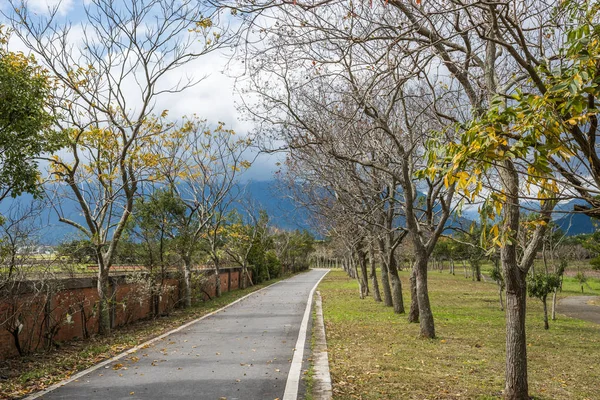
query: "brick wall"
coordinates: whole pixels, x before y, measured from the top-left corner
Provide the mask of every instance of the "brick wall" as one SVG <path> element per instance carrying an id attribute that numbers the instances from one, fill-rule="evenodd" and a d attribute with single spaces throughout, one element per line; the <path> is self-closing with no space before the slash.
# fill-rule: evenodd
<path id="1" fill-rule="evenodd" d="M 35 296 L 30 293 L 23 293 L 11 303 L 0 303 L 0 321 L 4 324 L 0 328 L 0 360 L 18 355 L 13 336 L 9 331 L 11 326 L 21 326 L 19 338 L 23 348 L 31 350 L 43 348 L 48 345 L 48 332 L 53 332 L 53 342 L 62 342 L 84 337 L 97 332 L 97 320 L 95 313 L 98 297 L 95 278 L 71 278 L 60 281 L 61 290 L 48 297 L 41 295 Z M 152 301 L 141 283 L 132 283 L 127 281 L 124 275 L 110 277 L 115 300 L 111 308 L 111 323 L 114 328 L 151 316 L 152 312 Z M 164 314 L 181 304 L 180 281 L 174 278 L 163 280 L 162 291 L 157 298 L 159 313 Z M 229 268 L 221 271 L 220 276 L 222 292 L 238 289 L 240 281 L 240 268 Z M 206 292 L 213 298 L 217 292 L 213 271 L 198 271 L 197 273 L 204 276 L 201 281 L 203 291 L 199 291 L 199 297 L 207 299 Z"/>

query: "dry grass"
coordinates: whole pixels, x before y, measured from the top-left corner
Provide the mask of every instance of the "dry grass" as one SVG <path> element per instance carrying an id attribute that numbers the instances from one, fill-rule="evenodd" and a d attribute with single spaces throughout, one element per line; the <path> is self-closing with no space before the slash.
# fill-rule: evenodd
<path id="1" fill-rule="evenodd" d="M 493 399 L 502 397 L 504 369 L 504 313 L 498 309 L 497 288 L 493 283 L 476 282 L 436 272 L 430 273 L 429 285 L 438 338 L 434 340 L 418 338 L 418 324 L 408 324 L 405 315 L 395 315 L 392 310 L 370 299 L 359 300 L 356 282 L 347 278 L 342 271 L 332 271 L 320 285 L 323 302 L 335 399 Z M 549 331 L 544 331 L 543 327 L 541 302 L 529 298 L 527 323 L 530 393 L 537 399 L 599 399 L 600 373 L 597 360 L 600 353 L 600 326 L 561 316 L 552 323 Z M 405 271 L 402 275 L 405 301 L 409 305 L 408 276 Z"/>

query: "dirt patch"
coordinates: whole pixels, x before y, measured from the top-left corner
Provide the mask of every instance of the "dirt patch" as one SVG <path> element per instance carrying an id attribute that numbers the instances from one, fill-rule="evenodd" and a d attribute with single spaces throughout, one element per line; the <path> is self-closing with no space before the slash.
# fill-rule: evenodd
<path id="1" fill-rule="evenodd" d="M 584 273 L 587 278 L 596 278 L 600 279 L 600 271 L 594 270 L 585 270 Z M 578 271 L 574 270 L 569 270 L 565 271 L 565 276 L 571 277 L 575 277 L 577 275 Z"/>

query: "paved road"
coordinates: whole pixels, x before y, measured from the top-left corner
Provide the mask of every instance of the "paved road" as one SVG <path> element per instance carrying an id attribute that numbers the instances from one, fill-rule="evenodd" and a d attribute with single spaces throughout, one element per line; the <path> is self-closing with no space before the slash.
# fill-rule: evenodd
<path id="1" fill-rule="evenodd" d="M 96 370 L 43 396 L 44 399 L 190 399 L 265 400 L 283 398 L 290 365 L 310 291 L 324 274 L 324 270 L 313 270 L 278 283 L 243 300 L 227 309 L 190 326 L 104 367 Z"/>
<path id="2" fill-rule="evenodd" d="M 558 303 L 557 312 L 564 314 L 570 317 L 581 319 L 599 324 L 600 324 L 600 306 L 588 304 L 589 301 L 594 300 L 600 303 L 600 297 L 594 296 L 571 296 L 563 299 Z"/>

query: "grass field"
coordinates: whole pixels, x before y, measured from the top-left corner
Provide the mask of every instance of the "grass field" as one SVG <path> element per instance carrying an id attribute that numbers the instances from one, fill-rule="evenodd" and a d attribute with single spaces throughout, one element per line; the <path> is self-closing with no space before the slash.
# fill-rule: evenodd
<path id="1" fill-rule="evenodd" d="M 417 324 L 408 324 L 406 315 L 395 315 L 391 309 L 369 299 L 359 300 L 357 282 L 347 278 L 343 271 L 332 271 L 318 287 L 322 295 L 335 399 L 494 399 L 502 397 L 504 366 L 505 331 L 504 312 L 499 310 L 496 285 L 492 283 L 473 282 L 461 276 L 452 276 L 447 273 L 430 272 L 429 287 L 438 338 L 433 340 L 418 338 L 419 328 Z M 600 325 L 572 319 L 559 315 L 557 321 L 551 321 L 550 331 L 543 330 L 541 301 L 529 298 L 527 324 L 530 394 L 537 399 L 600 399 L 600 369 L 597 364 L 600 353 Z M 566 279 L 564 295 L 581 293 L 577 283 Z M 405 304 L 409 304 L 408 272 L 401 272 Z M 588 293 L 600 294 L 600 281 L 590 280 Z"/>

